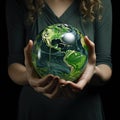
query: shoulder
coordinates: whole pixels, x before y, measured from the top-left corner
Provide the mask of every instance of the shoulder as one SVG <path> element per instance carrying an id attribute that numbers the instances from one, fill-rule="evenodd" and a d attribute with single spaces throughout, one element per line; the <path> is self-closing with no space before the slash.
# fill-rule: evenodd
<path id="1" fill-rule="evenodd" d="M 102 6 L 100 10 L 97 14 L 98 15 L 102 16 L 102 20 L 104 18 L 111 17 L 112 17 L 112 4 L 111 0 L 101 0 L 101 4 Z M 111 19 L 112 18 L 110 18 L 110 19 Z"/>
<path id="2" fill-rule="evenodd" d="M 6 0 L 6 13 L 7 17 L 10 17 L 8 18 L 13 17 L 12 20 L 14 17 L 14 19 L 18 18 L 23 19 L 25 18 L 26 12 L 24 1 L 24 0 L 19 1 L 21 0 Z"/>
<path id="3" fill-rule="evenodd" d="M 111 8 L 112 4 L 111 0 L 101 0 L 102 4 L 104 9 Z"/>
<path id="4" fill-rule="evenodd" d="M 25 12 L 25 5 L 24 0 L 19 1 L 21 0 L 6 0 L 6 10 L 7 12 L 11 12 L 19 14 L 23 14 L 21 13 Z"/>

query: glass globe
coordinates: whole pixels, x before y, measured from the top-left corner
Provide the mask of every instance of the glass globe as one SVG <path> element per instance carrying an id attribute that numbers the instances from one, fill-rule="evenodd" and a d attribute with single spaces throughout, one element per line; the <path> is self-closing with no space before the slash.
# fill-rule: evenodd
<path id="1" fill-rule="evenodd" d="M 84 35 L 76 28 L 70 25 L 59 23 L 61 24 L 57 24 L 51 25 L 47 27 L 37 35 L 35 41 L 34 39 L 34 43 L 31 55 L 32 57 L 32 63 L 35 70 L 37 74 L 41 77 L 43 77 L 47 75 L 48 74 L 52 74 L 58 76 L 62 79 L 68 80 L 71 81 L 76 81 L 80 76 L 83 72 L 86 66 L 88 59 L 88 54 L 87 47 L 85 44 L 84 39 Z"/>

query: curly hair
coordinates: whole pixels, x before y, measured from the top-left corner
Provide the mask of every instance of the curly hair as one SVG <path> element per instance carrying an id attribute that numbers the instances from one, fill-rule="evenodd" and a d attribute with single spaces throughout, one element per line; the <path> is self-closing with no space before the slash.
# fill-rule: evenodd
<path id="1" fill-rule="evenodd" d="M 95 20 L 94 19 L 96 18 L 96 12 L 99 12 L 100 13 L 102 9 L 100 8 L 102 8 L 102 4 L 101 0 L 78 0 L 79 2 L 79 9 L 83 16 L 84 20 L 88 20 L 88 18 L 91 22 Z M 35 17 L 36 15 L 42 13 L 42 9 L 44 6 L 44 0 L 25 0 L 26 7 L 28 12 L 27 21 L 32 23 L 33 21 L 34 23 Z M 97 17 L 99 20 L 103 17 L 99 14 Z"/>

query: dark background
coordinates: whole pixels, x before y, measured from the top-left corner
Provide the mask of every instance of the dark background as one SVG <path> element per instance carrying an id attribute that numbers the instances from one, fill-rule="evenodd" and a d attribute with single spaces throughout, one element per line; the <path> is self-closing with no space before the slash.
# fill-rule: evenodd
<path id="1" fill-rule="evenodd" d="M 16 120 L 17 114 L 17 106 L 18 102 L 19 94 L 21 87 L 12 82 L 9 77 L 7 73 L 7 63 L 8 47 L 7 34 L 5 16 L 5 0 L 0 0 L 0 54 L 0 96 L 0 120 L 7 120 L 8 118 L 12 120 Z M 119 94 L 120 88 L 119 84 L 120 76 L 119 78 L 120 70 L 120 64 L 119 60 L 120 60 L 118 57 L 120 56 L 119 49 L 120 33 L 119 29 L 120 25 L 120 16 L 119 11 L 120 13 L 120 9 L 118 6 L 117 8 L 116 1 L 114 0 L 114 1 L 112 0 L 113 12 L 113 28 L 112 39 L 113 37 L 112 44 L 112 50 L 113 68 L 113 74 L 111 79 L 106 86 L 103 87 L 101 91 L 101 95 L 102 97 L 104 110 L 105 112 L 106 120 L 119 120 L 120 118 L 119 111 L 120 105 L 119 107 L 119 102 L 120 92 Z"/>

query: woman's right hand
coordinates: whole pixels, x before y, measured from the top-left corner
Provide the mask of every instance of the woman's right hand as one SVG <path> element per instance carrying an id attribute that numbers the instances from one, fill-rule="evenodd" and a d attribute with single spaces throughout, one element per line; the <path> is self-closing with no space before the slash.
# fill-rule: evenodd
<path id="1" fill-rule="evenodd" d="M 33 41 L 31 40 L 30 39 L 27 45 L 24 50 L 25 60 L 25 64 L 27 76 L 28 83 L 32 88 L 33 86 L 33 89 L 39 93 L 41 93 L 48 97 L 48 98 L 52 98 L 57 97 L 61 94 L 61 92 L 60 85 L 61 87 L 59 80 L 60 82 L 60 78 L 57 76 L 51 75 L 53 74 L 48 74 L 48 75 L 42 78 L 39 78 L 39 77 L 35 75 L 35 72 L 32 65 L 31 58 L 31 52 L 33 45 Z"/>

